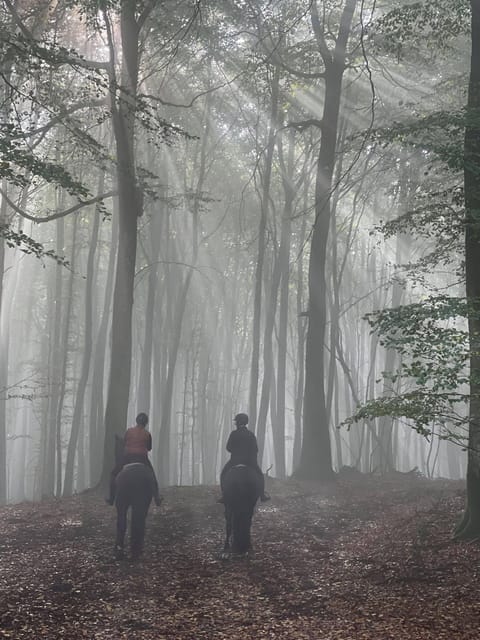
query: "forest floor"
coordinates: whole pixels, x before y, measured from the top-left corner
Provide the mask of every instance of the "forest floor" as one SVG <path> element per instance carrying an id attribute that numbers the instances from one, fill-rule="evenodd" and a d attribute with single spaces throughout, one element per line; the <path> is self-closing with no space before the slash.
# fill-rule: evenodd
<path id="1" fill-rule="evenodd" d="M 40 504 L 28 503 L 0 508 L 0 638 L 136 640 L 265 640 L 333 640 L 434 639 L 457 640 L 480 638 L 480 545 L 453 542 L 451 534 L 464 506 L 464 483 L 439 480 L 432 481 L 410 474 L 395 474 L 381 478 L 344 472 L 332 484 L 322 486 L 291 481 L 268 481 L 272 500 L 257 507 L 252 530 L 254 551 L 247 559 L 221 560 L 224 524 L 222 506 L 216 503 L 218 487 L 173 487 L 163 491 L 164 503 L 149 513 L 144 559 L 136 562 L 112 560 L 115 510 L 105 504 L 101 494 L 93 492 Z"/>

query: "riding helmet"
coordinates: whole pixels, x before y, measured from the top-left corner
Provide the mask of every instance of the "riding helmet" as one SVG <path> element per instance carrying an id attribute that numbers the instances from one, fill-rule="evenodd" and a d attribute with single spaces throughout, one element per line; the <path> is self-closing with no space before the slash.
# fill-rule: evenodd
<path id="1" fill-rule="evenodd" d="M 146 413 L 139 413 L 136 418 L 136 421 L 137 425 L 143 426 L 145 427 L 148 423 L 148 417 Z"/>
<path id="2" fill-rule="evenodd" d="M 240 413 L 235 416 L 234 421 L 237 425 L 238 426 L 244 426 L 248 424 L 249 418 L 248 420 L 248 415 L 244 413 Z"/>

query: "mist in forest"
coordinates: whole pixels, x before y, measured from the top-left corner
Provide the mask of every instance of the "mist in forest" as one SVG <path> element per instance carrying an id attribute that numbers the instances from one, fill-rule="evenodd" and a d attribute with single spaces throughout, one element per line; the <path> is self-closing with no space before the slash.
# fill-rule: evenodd
<path id="1" fill-rule="evenodd" d="M 161 485 L 217 485 L 235 413 L 246 413 L 257 438 L 259 464 L 271 476 L 325 480 L 346 466 L 374 475 L 415 470 L 430 478 L 465 478 L 469 389 L 468 314 L 458 301 L 465 299 L 464 200 L 462 151 L 464 127 L 457 117 L 467 102 L 470 51 L 468 11 L 453 15 L 441 2 L 430 26 L 408 9 L 409 29 L 394 13 L 410 3 L 337 0 L 112 2 L 4 0 L 0 8 L 1 53 L 0 96 L 0 503 L 76 494 L 107 479 L 113 466 L 115 434 L 122 436 L 140 411 L 148 414 L 153 446 L 150 456 Z"/>

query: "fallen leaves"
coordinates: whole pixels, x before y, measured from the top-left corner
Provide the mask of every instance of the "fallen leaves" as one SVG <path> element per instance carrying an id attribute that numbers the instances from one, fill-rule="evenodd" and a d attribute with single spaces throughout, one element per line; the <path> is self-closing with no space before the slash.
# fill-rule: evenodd
<path id="1" fill-rule="evenodd" d="M 478 571 L 480 552 L 478 545 L 453 543 L 450 533 L 463 506 L 462 484 L 413 478 L 339 477 L 337 482 L 322 487 L 310 484 L 271 481 L 272 502 L 258 508 L 253 525 L 254 554 L 244 560 L 221 561 L 224 522 L 222 507 L 215 502 L 218 491 L 215 487 L 168 488 L 162 508 L 149 513 L 145 554 L 139 563 L 113 561 L 114 511 L 105 506 L 101 496 L 92 492 L 69 499 L 13 506 L 0 509 L 0 638 L 131 640 L 241 640 L 256 639 L 295 640 L 383 640 L 478 639 Z"/>

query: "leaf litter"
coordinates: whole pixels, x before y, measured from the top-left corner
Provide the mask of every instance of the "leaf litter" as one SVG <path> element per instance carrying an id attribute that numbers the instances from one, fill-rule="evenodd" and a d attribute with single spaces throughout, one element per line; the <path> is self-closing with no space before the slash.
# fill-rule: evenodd
<path id="1" fill-rule="evenodd" d="M 224 530 L 223 507 L 215 502 L 219 487 L 172 487 L 165 489 L 163 506 L 152 509 L 148 518 L 145 551 L 139 562 L 113 560 L 115 510 L 105 505 L 102 495 L 94 490 L 66 499 L 8 506 L 0 509 L 0 638 L 131 640 L 364 640 L 453 640 L 478 640 L 480 545 L 454 542 L 451 534 L 464 506 L 464 482 L 430 480 L 411 474 L 392 474 L 381 477 L 344 473 L 327 485 L 268 479 L 272 501 L 258 506 L 252 529 L 254 551 L 246 558 L 221 559 Z"/>

